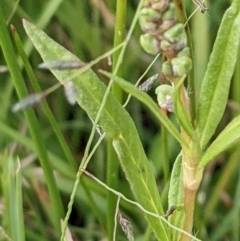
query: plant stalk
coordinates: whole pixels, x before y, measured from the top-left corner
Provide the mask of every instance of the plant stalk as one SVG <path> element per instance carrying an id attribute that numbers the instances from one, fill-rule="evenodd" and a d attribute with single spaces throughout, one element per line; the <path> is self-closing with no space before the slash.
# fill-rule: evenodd
<path id="1" fill-rule="evenodd" d="M 118 174 L 119 170 L 119 163 L 118 158 L 114 149 L 112 145 L 112 140 L 109 140 L 107 147 L 107 184 L 111 187 L 115 189 L 119 186 Z M 124 41 L 125 37 L 125 24 L 126 10 L 127 0 L 118 0 L 116 7 L 116 19 L 114 39 L 114 48 L 120 44 Z M 107 224 L 108 240 L 113 240 L 114 220 L 115 213 L 117 201 L 117 197 L 109 192 L 107 197 L 108 201 Z M 119 76 L 122 76 L 122 63 L 118 64 L 118 61 L 121 50 L 117 50 L 113 55 L 113 61 L 112 72 Z M 113 83 L 112 88 L 112 92 L 121 104 L 123 100 L 123 93 L 121 88 L 115 83 Z"/>
<path id="2" fill-rule="evenodd" d="M 185 218 L 183 228 L 183 230 L 189 233 L 190 234 L 192 233 L 193 221 L 194 210 L 196 193 L 198 189 L 201 182 L 202 178 L 203 169 L 198 167 L 198 164 L 200 160 L 201 155 L 200 154 L 199 142 L 197 140 L 191 139 L 182 129 L 181 133 L 183 137 L 186 141 L 188 141 L 190 147 L 189 149 L 183 148 L 183 156 L 182 163 L 183 175 L 184 197 Z M 180 241 L 191 241 L 191 238 L 190 238 L 184 234 L 182 234 Z"/>
<path id="3" fill-rule="evenodd" d="M 181 134 L 183 138 L 188 144 L 189 148 L 183 147 L 182 150 L 183 155 L 182 162 L 183 177 L 184 195 L 184 200 L 185 218 L 183 228 L 183 230 L 191 234 L 192 232 L 195 201 L 195 197 L 201 181 L 202 179 L 202 169 L 198 169 L 198 164 L 200 160 L 201 154 L 199 143 L 196 137 L 197 135 L 190 137 L 187 134 L 182 128 L 181 130 Z M 186 111 L 190 118 L 190 100 L 186 94 L 185 95 L 185 90 L 182 84 L 181 91 L 181 100 L 183 104 Z M 182 234 L 180 241 L 191 241 L 191 237 Z"/>

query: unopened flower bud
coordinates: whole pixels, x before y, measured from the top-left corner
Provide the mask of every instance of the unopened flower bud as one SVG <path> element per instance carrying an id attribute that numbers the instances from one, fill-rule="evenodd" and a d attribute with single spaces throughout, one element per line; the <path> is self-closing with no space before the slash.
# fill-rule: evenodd
<path id="1" fill-rule="evenodd" d="M 156 21 L 160 19 L 161 15 L 162 14 L 158 11 L 156 11 L 151 8 L 143 8 L 142 10 L 141 8 L 140 14 L 140 18 L 144 18 L 148 21 Z"/>
<path id="2" fill-rule="evenodd" d="M 174 18 L 176 14 L 175 6 L 173 2 L 171 2 L 168 7 L 168 8 L 164 13 L 162 16 L 162 20 L 170 20 Z"/>
<path id="3" fill-rule="evenodd" d="M 184 56 L 189 57 L 190 55 L 190 51 L 189 47 L 186 47 L 180 51 L 177 55 L 177 57 L 180 57 Z"/>
<path id="4" fill-rule="evenodd" d="M 179 56 L 181 57 L 173 58 L 171 61 L 172 68 L 173 72 L 173 75 L 176 77 L 181 77 L 189 72 L 189 71 L 192 67 L 192 61 L 189 57 L 183 56 Z"/>
<path id="5" fill-rule="evenodd" d="M 166 110 L 170 112 L 173 112 L 173 92 L 174 90 L 172 86 L 163 84 L 165 85 L 161 85 L 156 88 L 155 92 L 157 95 L 157 97 L 158 103 L 161 108 Z"/>
<path id="6" fill-rule="evenodd" d="M 175 25 L 166 31 L 163 35 L 164 39 L 168 40 L 170 43 L 174 43 L 181 42 L 185 43 L 185 47 L 187 43 L 187 38 L 185 32 L 184 33 L 184 28 L 183 24 L 179 23 Z"/>
<path id="7" fill-rule="evenodd" d="M 159 44 L 157 39 L 153 36 L 149 34 L 145 34 L 140 36 L 140 43 L 141 45 L 147 53 L 154 55 L 157 55 L 155 54 L 159 53 Z"/>
<path id="8" fill-rule="evenodd" d="M 151 8 L 155 10 L 161 11 L 161 12 L 165 11 L 165 8 L 166 10 L 169 4 L 169 0 L 155 0 L 151 2 Z M 146 3 L 148 2 L 146 1 L 145 1 Z"/>
<path id="9" fill-rule="evenodd" d="M 170 61 L 165 61 L 162 65 L 162 72 L 166 77 L 171 76 L 173 76 L 173 73 L 171 63 Z"/>
<path id="10" fill-rule="evenodd" d="M 149 21 L 142 17 L 140 18 L 139 19 L 139 23 L 142 30 L 142 31 L 150 33 L 148 32 L 155 32 L 157 28 L 157 23 L 155 22 Z"/>

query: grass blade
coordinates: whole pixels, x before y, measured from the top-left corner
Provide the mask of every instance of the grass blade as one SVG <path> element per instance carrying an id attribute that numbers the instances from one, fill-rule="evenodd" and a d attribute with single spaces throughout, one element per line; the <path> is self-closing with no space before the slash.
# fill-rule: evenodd
<path id="1" fill-rule="evenodd" d="M 41 165 L 43 169 L 52 203 L 53 211 L 54 209 L 53 215 L 56 232 L 60 233 L 61 229 L 59 220 L 64 214 L 64 210 L 62 202 L 59 191 L 57 187 L 46 149 L 46 147 L 42 137 L 41 129 L 37 120 L 35 113 L 31 110 L 25 111 L 25 115 L 27 120 L 29 129 L 34 143 L 36 147 L 37 152 Z M 27 91 L 25 83 L 16 59 L 14 49 L 8 32 L 5 24 L 5 20 L 3 17 L 3 12 L 1 6 L 0 7 L 0 42 L 2 50 L 12 78 L 14 84 L 18 95 L 21 99 L 22 98 L 27 95 Z"/>
<path id="2" fill-rule="evenodd" d="M 20 168 L 17 169 L 15 168 L 16 162 L 12 156 L 6 157 L 4 154 L 4 159 L 2 168 L 3 170 L 3 174 L 1 178 L 2 185 L 4 197 L 4 210 L 3 223 L 5 223 L 7 230 L 7 234 L 12 240 L 21 241 L 25 241 L 25 234 L 24 223 L 23 212 L 22 195 L 22 191 L 21 172 Z M 19 167 L 20 165 L 19 161 L 18 163 Z"/>
<path id="3" fill-rule="evenodd" d="M 24 225 L 23 208 L 22 191 L 22 182 L 21 171 L 20 162 L 18 159 L 18 167 L 16 171 L 15 170 L 16 175 L 16 179 L 15 183 L 16 187 L 16 203 L 17 211 L 16 216 L 17 224 L 16 228 L 18 231 L 18 237 L 20 241 L 25 241 L 25 232 Z"/>

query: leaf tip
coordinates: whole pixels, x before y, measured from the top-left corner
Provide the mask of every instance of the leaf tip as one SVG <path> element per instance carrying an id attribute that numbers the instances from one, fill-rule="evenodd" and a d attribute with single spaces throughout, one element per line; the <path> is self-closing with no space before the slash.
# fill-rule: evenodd
<path id="1" fill-rule="evenodd" d="M 31 22 L 29 22 L 29 21 L 24 18 L 22 18 L 22 22 L 24 27 Z"/>
<path id="2" fill-rule="evenodd" d="M 10 25 L 10 27 L 12 34 L 15 34 L 16 30 L 16 28 L 12 25 Z"/>

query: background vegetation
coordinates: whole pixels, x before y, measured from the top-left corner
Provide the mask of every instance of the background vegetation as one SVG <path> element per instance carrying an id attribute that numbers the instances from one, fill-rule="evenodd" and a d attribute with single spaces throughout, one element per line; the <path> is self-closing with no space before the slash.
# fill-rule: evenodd
<path id="1" fill-rule="evenodd" d="M 59 226 L 55 221 L 56 217 L 64 217 L 76 177 L 77 169 L 83 156 L 87 141 L 93 124 L 86 114 L 78 105 L 70 106 L 60 88 L 47 97 L 47 102 L 51 110 L 57 126 L 64 138 L 57 137 L 49 121 L 49 114 L 42 110 L 47 106 L 38 105 L 35 109 L 37 124 L 31 127 L 42 136 L 44 153 L 49 157 L 45 164 L 39 160 L 46 156 L 39 157 L 33 138 L 30 134 L 26 119 L 22 112 L 15 114 L 11 112 L 11 108 L 18 99 L 9 72 L 0 73 L 0 96 L 1 100 L 0 123 L 0 161 L 1 179 L 0 196 L 1 208 L 0 219 L 1 225 L 0 240 L 24 240 L 24 234 L 27 240 L 59 240 Z M 19 2 L 4 0 L 0 3 L 10 30 L 10 24 L 14 25 L 23 43 L 41 90 L 45 90 L 58 81 L 46 70 L 40 70 L 36 67 L 43 61 L 30 42 L 22 26 L 23 17 L 45 31 L 49 36 L 65 47 L 85 62 L 89 62 L 113 48 L 114 36 L 116 1 L 110 0 L 101 1 L 89 0 L 61 1 L 63 0 L 37 1 L 26 0 Z M 236 144 L 220 155 L 206 167 L 200 189 L 197 194 L 194 221 L 194 229 L 198 237 L 204 240 L 239 240 L 240 214 L 239 200 L 240 194 L 239 143 Z M 150 111 L 136 99 L 132 98 L 127 108 L 136 126 L 146 154 L 150 161 L 165 210 L 168 208 L 167 195 L 172 166 L 180 150 L 180 146 L 170 134 L 164 135 L 159 123 Z M 69 226 L 75 240 L 100 240 L 111 236 L 113 224 L 108 217 L 109 209 L 114 207 L 109 206 L 109 192 L 89 178 L 83 177 L 78 189 L 69 221 Z M 201 83 L 223 14 L 231 2 L 227 1 L 207 1 L 208 10 L 205 14 L 197 12 L 189 22 L 194 50 L 194 79 L 197 97 L 200 91 Z M 137 24 L 125 54 L 120 75 L 134 83 L 145 71 L 154 58 L 143 51 L 139 43 L 140 28 Z M 125 202 L 121 202 L 120 210 L 131 222 L 136 240 L 154 240 L 154 236 L 143 215 L 138 209 Z M 218 127 L 216 136 L 240 110 L 240 71 L 238 58 L 236 70 L 233 78 L 229 100 L 224 116 Z M 88 171 L 104 182 L 109 183 L 109 166 L 106 162 L 108 155 L 112 155 L 107 147 L 108 143 L 106 139 L 97 149 L 88 165 Z M 121 169 L 117 170 L 117 190 L 129 198 L 134 199 L 127 181 Z M 126 19 L 126 31 L 128 31 L 139 1 L 132 0 L 127 2 Z M 107 58 L 92 67 L 97 74 L 98 69 L 112 71 Z M 145 77 L 145 79 L 161 71 L 161 56 L 155 63 Z M 29 92 L 36 92 L 25 69 L 21 69 Z M 52 180 L 50 173 L 54 173 L 57 189 L 50 195 L 47 187 Z M 189 0 L 183 2 L 189 16 L 196 6 Z M 59 189 L 61 199 L 59 206 L 51 206 L 52 195 L 57 199 Z M 117 234 L 118 240 L 127 240 L 120 228 Z M 25 226 L 18 222 L 21 218 L 21 209 L 23 209 Z M 49 171 L 49 178 L 43 175 L 43 164 Z M 24 66 L 17 50 L 15 56 L 19 61 L 19 65 Z M 0 65 L 6 65 L 4 57 L 0 55 Z M 154 88 L 148 93 L 156 101 Z M 174 115 L 168 117 L 177 125 Z M 14 172 L 20 168 L 17 159 L 21 165 L 21 172 Z M 101 76 L 102 80 L 107 83 L 107 79 Z M 157 80 L 155 87 L 161 83 Z M 8 236 L 14 232 L 16 236 Z"/>

